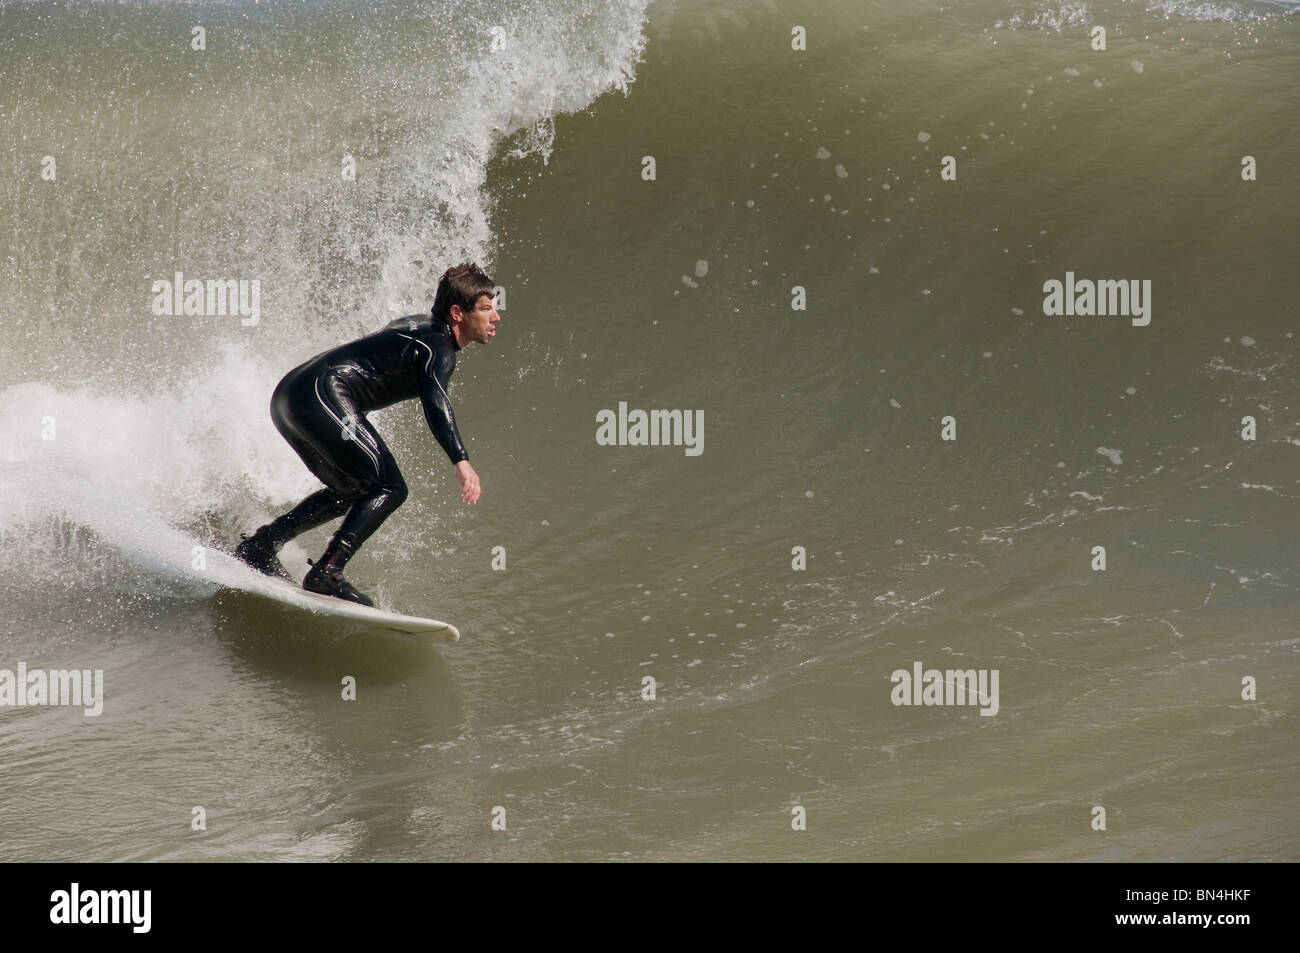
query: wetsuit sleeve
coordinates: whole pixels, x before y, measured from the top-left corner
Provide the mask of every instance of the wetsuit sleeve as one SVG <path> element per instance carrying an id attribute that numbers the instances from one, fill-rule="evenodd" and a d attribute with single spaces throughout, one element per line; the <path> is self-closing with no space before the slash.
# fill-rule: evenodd
<path id="1" fill-rule="evenodd" d="M 436 349 L 430 361 L 419 372 L 420 396 L 427 422 L 435 438 L 447 454 L 453 465 L 469 458 L 459 434 L 447 390 L 455 363 L 454 350 L 448 345 Z"/>

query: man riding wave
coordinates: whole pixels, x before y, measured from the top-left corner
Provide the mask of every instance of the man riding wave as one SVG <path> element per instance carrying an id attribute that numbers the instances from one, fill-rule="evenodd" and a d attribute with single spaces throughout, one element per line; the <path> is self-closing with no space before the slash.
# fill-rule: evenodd
<path id="1" fill-rule="evenodd" d="M 288 512 L 243 538 L 234 555 L 250 566 L 266 574 L 292 581 L 276 554 L 288 540 L 341 516 L 342 524 L 303 581 L 303 589 L 370 605 L 374 603 L 344 579 L 341 570 L 361 546 L 406 499 L 408 491 L 395 459 L 364 414 L 418 396 L 431 431 L 455 467 L 465 504 L 477 502 L 481 485 L 459 435 L 447 391 L 458 351 L 472 342 L 486 343 L 496 334 L 495 284 L 473 263 L 462 263 L 442 273 L 430 313 L 399 318 L 375 333 L 319 354 L 285 375 L 273 393 L 270 410 L 276 428 L 326 488 L 309 495 Z"/>

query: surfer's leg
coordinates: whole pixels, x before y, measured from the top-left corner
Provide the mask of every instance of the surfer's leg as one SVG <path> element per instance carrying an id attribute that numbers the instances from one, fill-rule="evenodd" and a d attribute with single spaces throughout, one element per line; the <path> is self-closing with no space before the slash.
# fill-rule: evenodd
<path id="1" fill-rule="evenodd" d="M 347 514 L 353 500 L 328 487 L 309 495 L 288 512 L 258 529 L 254 535 L 277 549 L 293 538 L 332 520 Z"/>
<path id="2" fill-rule="evenodd" d="M 271 401 L 271 416 L 278 430 L 312 472 L 326 484 L 325 488 L 309 495 L 291 510 L 243 538 L 234 551 L 235 556 L 257 571 L 290 581 L 294 581 L 277 558 L 277 551 L 289 540 L 307 531 L 344 515 L 350 507 L 361 487 L 351 478 L 333 465 L 317 448 L 321 434 L 328 437 L 336 426 L 315 398 L 315 373 L 306 368 L 298 368 L 286 375 L 277 387 Z"/>
<path id="3" fill-rule="evenodd" d="M 408 490 L 395 461 L 385 448 L 382 463 L 386 472 L 384 482 L 372 487 L 352 503 L 342 524 L 335 535 L 335 540 L 344 541 L 354 553 L 407 498 Z"/>
<path id="4" fill-rule="evenodd" d="M 327 373 L 311 381 L 310 395 L 295 402 L 281 430 L 310 468 L 346 503 L 347 514 L 320 561 L 316 562 L 302 584 L 309 590 L 368 604 L 372 602 L 343 579 L 341 573 L 348 560 L 407 496 L 407 488 L 391 452 L 362 412 L 355 405 L 345 384 Z M 302 395 L 306 387 L 295 388 Z"/>
<path id="5" fill-rule="evenodd" d="M 380 479 L 353 501 L 342 524 L 331 540 L 321 560 L 316 563 L 304 582 L 304 588 L 371 604 L 342 578 L 343 568 L 360 547 L 407 498 L 407 487 L 394 458 L 383 442 L 364 419 L 357 427 L 359 432 L 364 426 L 369 432 L 378 451 Z"/>
<path id="6" fill-rule="evenodd" d="M 344 515 L 351 506 L 351 500 L 326 487 L 308 496 L 291 510 L 255 531 L 251 536 L 245 535 L 233 554 L 249 566 L 266 574 L 294 582 L 277 557 L 278 550 L 288 541 L 305 532 Z"/>

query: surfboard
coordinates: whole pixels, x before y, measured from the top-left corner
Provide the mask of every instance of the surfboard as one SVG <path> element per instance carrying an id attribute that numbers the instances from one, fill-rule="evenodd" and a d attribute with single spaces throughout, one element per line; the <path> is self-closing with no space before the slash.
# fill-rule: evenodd
<path id="1" fill-rule="evenodd" d="M 399 614 L 334 597 L 310 592 L 292 583 L 257 572 L 227 554 L 221 553 L 227 568 L 236 572 L 222 572 L 221 582 L 224 587 L 234 589 L 316 614 L 363 624 L 367 627 L 399 633 L 432 642 L 453 643 L 459 640 L 460 632 L 454 625 L 435 619 Z"/>

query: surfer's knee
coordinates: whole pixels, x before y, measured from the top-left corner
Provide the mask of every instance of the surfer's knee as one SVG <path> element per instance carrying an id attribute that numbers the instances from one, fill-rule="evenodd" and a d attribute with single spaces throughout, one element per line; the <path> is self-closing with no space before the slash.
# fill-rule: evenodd
<path id="1" fill-rule="evenodd" d="M 408 488 L 404 480 L 399 479 L 384 486 L 384 488 L 388 496 L 389 505 L 394 509 L 402 505 L 408 497 Z"/>
<path id="2" fill-rule="evenodd" d="M 354 502 L 371 504 L 372 508 L 390 511 L 400 506 L 408 498 L 408 489 L 406 483 L 400 478 L 372 485 L 356 495 Z"/>

